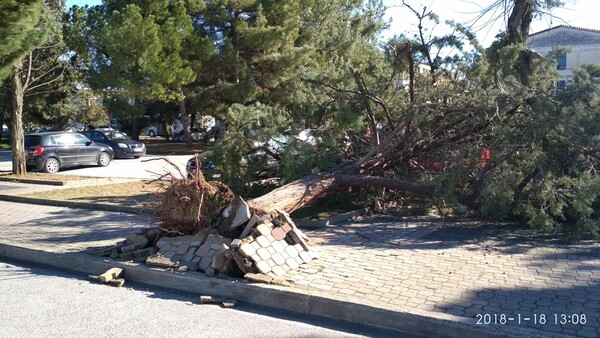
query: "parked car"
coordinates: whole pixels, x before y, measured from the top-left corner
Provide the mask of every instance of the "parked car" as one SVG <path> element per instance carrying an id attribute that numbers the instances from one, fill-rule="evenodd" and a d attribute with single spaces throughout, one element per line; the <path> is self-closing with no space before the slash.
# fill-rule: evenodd
<path id="1" fill-rule="evenodd" d="M 114 150 L 115 158 L 137 158 L 146 155 L 146 147 L 144 143 L 133 140 L 126 134 L 115 130 L 88 130 L 81 133 L 93 141 L 105 144 L 109 146 Z"/>
<path id="2" fill-rule="evenodd" d="M 55 173 L 64 167 L 94 164 L 101 166 L 107 166 L 112 160 L 114 156 L 114 152 L 112 148 L 104 144 L 94 142 L 85 136 L 78 133 L 64 132 L 46 132 L 29 134 L 24 136 L 24 143 L 27 154 L 26 164 L 28 168 L 37 168 L 49 173 Z"/>
<path id="3" fill-rule="evenodd" d="M 220 180 L 222 175 L 211 161 L 205 158 L 203 159 L 199 159 L 201 163 L 201 167 L 200 169 L 206 179 L 210 181 L 213 180 Z M 188 161 L 186 165 L 186 170 L 188 178 L 190 178 L 196 174 L 196 168 L 197 166 L 195 157 L 191 157 Z"/>
<path id="4" fill-rule="evenodd" d="M 199 130 L 195 128 L 193 128 L 190 132 L 193 141 L 198 141 L 202 139 L 206 133 Z M 181 142 L 185 142 L 185 134 L 183 130 L 180 131 L 173 134 L 173 140 Z"/>

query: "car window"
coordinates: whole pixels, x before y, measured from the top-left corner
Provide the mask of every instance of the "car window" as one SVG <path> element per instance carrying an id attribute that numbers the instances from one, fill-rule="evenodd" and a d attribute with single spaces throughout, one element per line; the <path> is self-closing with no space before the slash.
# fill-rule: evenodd
<path id="1" fill-rule="evenodd" d="M 42 137 L 37 135 L 26 135 L 24 139 L 24 146 L 27 147 L 33 147 L 39 145 L 40 145 Z"/>
<path id="2" fill-rule="evenodd" d="M 106 141 L 108 140 L 106 136 L 103 134 L 99 132 L 94 132 L 92 135 L 92 140 L 97 141 Z M 88 137 L 90 136 L 88 135 L 87 135 Z"/>
<path id="3" fill-rule="evenodd" d="M 71 134 L 60 134 L 53 136 L 54 140 L 57 145 L 73 145 L 74 143 L 74 141 Z"/>
<path id="4" fill-rule="evenodd" d="M 77 134 L 72 134 L 74 144 L 79 145 L 84 145 L 91 140 L 88 139 L 88 138 L 83 135 L 76 133 Z"/>
<path id="5" fill-rule="evenodd" d="M 130 137 L 126 134 L 121 132 L 113 131 L 111 132 L 109 132 L 105 133 L 105 135 L 108 139 L 113 140 L 128 140 L 129 138 Z"/>

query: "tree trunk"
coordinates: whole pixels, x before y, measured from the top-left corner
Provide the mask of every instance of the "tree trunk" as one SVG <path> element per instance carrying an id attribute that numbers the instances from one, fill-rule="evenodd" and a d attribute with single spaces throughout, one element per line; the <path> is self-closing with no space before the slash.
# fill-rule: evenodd
<path id="1" fill-rule="evenodd" d="M 287 184 L 274 190 L 267 194 L 249 201 L 250 206 L 260 213 L 266 213 L 275 209 L 279 209 L 290 213 L 310 203 L 315 199 L 324 195 L 332 189 L 333 181 L 333 174 L 316 174 L 307 176 Z"/>
<path id="2" fill-rule="evenodd" d="M 12 163 L 12 173 L 16 175 L 26 175 L 26 155 L 24 147 L 23 116 L 23 106 L 24 88 L 21 78 L 22 64 L 18 63 L 15 68 L 10 77 L 11 91 L 11 113 L 12 117 L 11 132 L 11 140 L 13 160 Z"/>
<path id="3" fill-rule="evenodd" d="M 191 149 L 193 145 L 192 143 L 192 139 L 190 131 L 190 123 L 188 115 L 186 111 L 185 102 L 185 98 L 183 98 L 178 101 L 179 107 L 179 113 L 183 126 L 186 144 L 187 148 Z"/>
<path id="4" fill-rule="evenodd" d="M 415 183 L 396 179 L 359 175 L 336 174 L 330 173 L 321 173 L 307 176 L 287 184 L 274 190 L 269 193 L 249 201 L 249 203 L 253 208 L 261 213 L 266 213 L 275 209 L 279 209 L 291 213 L 334 190 L 351 187 L 378 187 L 409 192 L 424 196 L 430 197 L 434 196 L 434 189 L 428 185 Z"/>

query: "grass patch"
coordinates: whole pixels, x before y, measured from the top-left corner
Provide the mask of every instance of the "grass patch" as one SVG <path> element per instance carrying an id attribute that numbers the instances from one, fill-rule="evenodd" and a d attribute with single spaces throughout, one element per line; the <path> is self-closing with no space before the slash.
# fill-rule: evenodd
<path id="1" fill-rule="evenodd" d="M 152 202 L 157 201 L 156 193 L 160 190 L 161 182 L 156 182 L 150 183 L 142 181 L 133 181 L 133 182 L 109 184 L 107 185 L 89 186 L 73 188 L 56 189 L 49 191 L 27 194 L 22 196 L 29 197 L 53 200 L 103 204 L 124 206 L 131 207 L 146 207 Z"/>
<path id="2" fill-rule="evenodd" d="M 8 142 L 8 140 L 2 139 L 2 141 L 0 143 L 0 150 L 9 150 L 11 149 L 11 145 Z"/>

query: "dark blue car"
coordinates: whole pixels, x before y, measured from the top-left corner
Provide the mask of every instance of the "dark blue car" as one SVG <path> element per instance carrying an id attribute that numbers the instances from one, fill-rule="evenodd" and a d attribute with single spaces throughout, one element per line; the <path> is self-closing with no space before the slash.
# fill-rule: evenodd
<path id="1" fill-rule="evenodd" d="M 93 141 L 96 142 L 105 144 L 111 147 L 115 153 L 115 158 L 138 158 L 147 154 L 145 145 L 141 142 L 133 140 L 126 134 L 118 131 L 112 130 L 101 131 L 99 130 L 88 130 L 81 133 Z"/>

